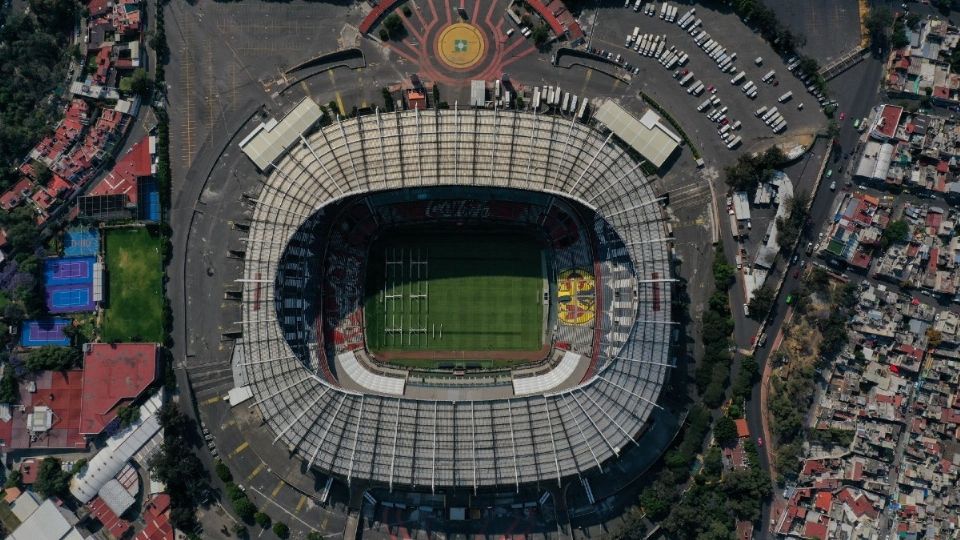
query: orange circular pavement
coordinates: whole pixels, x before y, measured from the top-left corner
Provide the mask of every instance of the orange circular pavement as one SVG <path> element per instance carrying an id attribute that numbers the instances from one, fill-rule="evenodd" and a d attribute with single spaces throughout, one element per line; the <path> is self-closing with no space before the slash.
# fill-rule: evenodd
<path id="1" fill-rule="evenodd" d="M 444 28 L 440 33 L 436 43 L 436 51 L 438 56 L 447 66 L 457 69 L 464 69 L 472 67 L 482 59 L 485 51 L 485 43 L 482 32 L 476 26 L 463 22 L 459 22 Z"/>

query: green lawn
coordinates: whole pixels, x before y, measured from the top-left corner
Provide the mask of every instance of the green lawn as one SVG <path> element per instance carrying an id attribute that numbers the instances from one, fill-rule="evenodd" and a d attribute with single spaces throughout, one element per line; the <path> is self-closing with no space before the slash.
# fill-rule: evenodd
<path id="1" fill-rule="evenodd" d="M 544 280 L 541 258 L 542 246 L 535 238 L 514 233 L 500 234 L 478 232 L 453 234 L 431 231 L 389 233 L 373 244 L 368 258 L 365 307 L 367 347 L 373 352 L 390 352 L 395 358 L 429 364 L 438 360 L 434 354 L 418 355 L 428 351 L 537 351 L 542 345 L 544 307 L 542 299 Z M 425 333 L 409 333 L 410 328 L 427 329 Z M 384 331 L 403 327 L 402 333 Z M 388 259 L 402 262 L 398 264 L 387 264 Z M 418 299 L 416 295 L 426 295 L 426 299 Z"/>
<path id="2" fill-rule="evenodd" d="M 107 278 L 108 284 L 107 307 L 104 312 L 102 335 L 103 341 L 163 341 L 163 299 L 161 239 L 144 228 L 110 229 L 105 237 Z"/>

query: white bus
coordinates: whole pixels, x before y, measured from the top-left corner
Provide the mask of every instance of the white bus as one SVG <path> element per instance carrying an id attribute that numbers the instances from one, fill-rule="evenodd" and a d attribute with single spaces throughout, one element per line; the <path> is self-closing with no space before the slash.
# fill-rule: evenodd
<path id="1" fill-rule="evenodd" d="M 792 98 L 792 91 L 789 91 L 782 95 L 778 98 L 778 102 L 783 103 L 787 102 L 788 101 Z"/>
<path id="2" fill-rule="evenodd" d="M 762 80 L 762 82 L 766 83 L 772 80 L 775 76 L 775 70 L 771 70 L 765 74 L 761 80 Z"/>

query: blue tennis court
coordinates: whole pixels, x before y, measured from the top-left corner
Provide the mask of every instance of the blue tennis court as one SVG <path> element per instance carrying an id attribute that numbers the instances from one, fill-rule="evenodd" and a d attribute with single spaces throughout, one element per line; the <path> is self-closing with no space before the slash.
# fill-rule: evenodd
<path id="1" fill-rule="evenodd" d="M 65 258 L 46 259 L 45 264 L 44 275 L 47 288 L 63 285 L 69 285 L 88 284 L 92 283 L 93 277 L 93 266 L 95 262 L 95 257 L 63 257 Z"/>
<path id="2" fill-rule="evenodd" d="M 95 256 L 99 253 L 100 245 L 100 238 L 99 231 L 95 228 L 75 228 L 69 229 L 65 232 L 64 241 L 64 253 L 66 257 L 82 257 Z"/>
<path id="3" fill-rule="evenodd" d="M 59 346 L 70 346 L 70 338 L 66 336 L 63 330 L 71 324 L 70 319 L 56 318 L 57 319 L 37 320 L 29 320 L 23 322 L 20 344 L 24 347 Z"/>
<path id="4" fill-rule="evenodd" d="M 94 311 L 95 305 L 92 299 L 92 284 L 83 284 L 81 285 L 64 285 L 52 287 L 47 289 L 47 304 L 48 308 L 51 313 L 68 313 Z"/>

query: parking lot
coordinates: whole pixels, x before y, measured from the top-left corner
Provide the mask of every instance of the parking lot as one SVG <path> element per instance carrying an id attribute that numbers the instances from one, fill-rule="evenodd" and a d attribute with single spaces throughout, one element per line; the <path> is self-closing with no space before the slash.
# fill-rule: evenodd
<path id="1" fill-rule="evenodd" d="M 716 63 L 695 42 L 693 37 L 675 23 L 669 23 L 659 18 L 659 13 L 653 17 L 619 6 L 602 8 L 598 16 L 600 23 L 593 35 L 592 46 L 622 55 L 624 59 L 639 68 L 639 73 L 632 76 L 633 86 L 654 98 L 676 118 L 703 152 L 707 162 L 713 156 L 731 153 L 716 134 L 716 125 L 696 109 L 711 94 L 705 90 L 699 97 L 688 94 L 659 62 L 625 47 L 625 38 L 638 26 L 640 35 L 649 34 L 665 36 L 667 45 L 687 53 L 690 61 L 674 70 L 688 70 L 695 75 L 687 87 L 699 79 L 706 88 L 714 87 L 730 121 L 741 120 L 742 127 L 737 134 L 743 138 L 743 148 L 748 151 L 761 150 L 775 141 L 782 142 L 784 136 L 806 138 L 824 125 L 825 120 L 814 99 L 799 80 L 789 73 L 784 62 L 756 33 L 750 32 L 736 16 L 697 6 L 696 17 L 704 21 L 701 27 L 729 53 L 737 53 L 735 73 L 722 73 Z M 770 107 L 777 106 L 787 123 L 787 130 L 779 137 L 754 114 L 762 106 Z M 758 88 L 758 96 L 750 100 L 739 88 L 752 80 Z M 735 86 L 729 82 L 741 70 L 746 73 L 742 84 Z M 770 85 L 762 82 L 761 78 L 772 69 L 776 74 Z M 789 91 L 794 97 L 785 104 L 778 103 L 777 98 Z M 680 17 L 691 9 L 689 5 L 678 4 Z M 760 66 L 753 60 L 763 58 Z M 800 103 L 804 104 L 803 111 L 797 108 Z"/>

